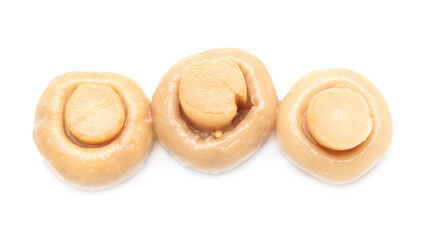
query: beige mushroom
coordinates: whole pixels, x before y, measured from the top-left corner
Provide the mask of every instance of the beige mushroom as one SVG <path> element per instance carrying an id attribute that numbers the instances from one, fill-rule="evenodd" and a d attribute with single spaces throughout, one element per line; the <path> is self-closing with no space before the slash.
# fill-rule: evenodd
<path id="1" fill-rule="evenodd" d="M 164 75 L 153 96 L 151 106 L 155 132 L 161 143 L 184 164 L 201 171 L 212 173 L 224 172 L 238 165 L 255 152 L 266 139 L 274 127 L 278 102 L 272 81 L 263 63 L 256 57 L 242 50 L 236 49 L 215 49 L 184 58 L 176 64 Z"/>
<path id="2" fill-rule="evenodd" d="M 306 75 L 295 84 L 280 104 L 276 126 L 276 133 L 282 149 L 296 165 L 318 178 L 329 183 L 341 184 L 353 181 L 361 176 L 377 163 L 387 150 L 390 144 L 392 136 L 392 120 L 387 104 L 379 91 L 371 82 L 361 75 L 347 69 L 330 69 L 332 70 L 315 71 Z"/>
<path id="3" fill-rule="evenodd" d="M 35 142 L 40 152 L 57 173 L 65 180 L 74 185 L 88 189 L 95 189 L 108 187 L 116 184 L 134 174 L 142 165 L 151 147 L 154 137 L 150 112 L 150 103 L 140 87 L 132 80 L 122 75 L 111 73 L 85 72 L 70 72 L 57 77 L 48 86 L 41 97 L 37 108 L 33 136 Z"/>

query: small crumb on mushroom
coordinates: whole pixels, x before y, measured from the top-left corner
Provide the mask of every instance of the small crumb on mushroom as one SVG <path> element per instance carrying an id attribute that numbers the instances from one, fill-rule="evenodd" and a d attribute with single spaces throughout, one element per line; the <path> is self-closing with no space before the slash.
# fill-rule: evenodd
<path id="1" fill-rule="evenodd" d="M 223 132 L 224 131 L 219 130 L 215 131 L 215 134 L 214 134 L 216 138 L 220 138 L 223 134 Z"/>

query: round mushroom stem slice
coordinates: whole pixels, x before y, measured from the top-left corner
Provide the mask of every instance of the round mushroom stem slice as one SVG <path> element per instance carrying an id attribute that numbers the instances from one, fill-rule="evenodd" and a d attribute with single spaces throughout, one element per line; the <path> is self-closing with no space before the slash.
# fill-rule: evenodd
<path id="1" fill-rule="evenodd" d="M 373 121 L 371 115 L 371 111 L 370 107 L 362 95 L 350 89 L 344 88 L 332 88 L 323 91 L 314 96 L 311 100 L 307 112 L 307 126 L 312 136 L 318 143 L 327 148 L 334 150 L 346 150 L 354 148 L 364 142 L 370 134 L 373 128 Z"/>
<path id="2" fill-rule="evenodd" d="M 66 105 L 65 114 L 65 121 L 68 131 L 78 140 L 87 144 L 101 144 L 111 140 L 120 132 L 124 125 L 125 121 L 125 112 L 120 96 L 110 87 L 105 85 L 92 83 L 86 83 L 78 86 L 71 96 Z"/>
<path id="3" fill-rule="evenodd" d="M 203 60 L 190 65 L 185 71 L 181 79 L 179 93 L 179 98 L 183 111 L 185 115 L 193 125 L 202 130 L 207 130 L 214 131 L 221 130 L 229 126 L 237 113 L 238 107 L 246 102 L 247 98 L 247 92 L 246 83 L 243 74 L 237 64 L 230 60 L 225 58 L 210 60 Z"/>

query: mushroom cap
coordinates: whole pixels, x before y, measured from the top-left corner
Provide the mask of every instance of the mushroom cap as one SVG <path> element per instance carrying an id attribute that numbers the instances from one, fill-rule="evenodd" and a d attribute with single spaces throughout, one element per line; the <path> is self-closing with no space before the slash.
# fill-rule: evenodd
<path id="1" fill-rule="evenodd" d="M 225 172 L 240 164 L 257 150 L 269 135 L 274 126 L 277 111 L 278 101 L 272 80 L 262 62 L 256 57 L 242 50 L 236 49 L 215 49 L 184 58 L 174 65 L 165 73 L 152 98 L 152 112 L 154 129 L 159 140 L 166 148 L 184 164 L 200 171 L 215 173 Z M 237 124 L 223 132 L 221 138 L 216 138 L 214 132 L 203 138 L 191 128 L 188 122 L 182 115 L 179 97 L 179 90 L 180 82 L 186 68 L 199 61 L 221 59 L 226 58 L 234 62 L 240 68 L 246 82 L 248 95 L 247 101 L 251 107 L 246 112 L 242 114 L 243 118 Z"/>
<path id="2" fill-rule="evenodd" d="M 66 181 L 76 186 L 88 189 L 96 189 L 108 187 L 116 184 L 134 174 L 142 165 L 151 148 L 154 137 L 150 112 L 150 102 L 141 89 L 134 81 L 122 75 L 103 72 L 70 72 L 59 76 L 51 81 L 40 98 L 36 111 L 33 135 L 34 141 L 40 152 L 57 173 Z M 67 132 L 64 117 L 66 104 L 71 95 L 79 85 L 88 83 L 100 84 L 109 86 L 117 93 L 123 102 L 126 113 L 126 119 L 122 130 L 112 141 L 102 144 L 96 145 L 78 144 Z"/>
<path id="3" fill-rule="evenodd" d="M 392 119 L 386 102 L 382 95 L 374 85 L 362 75 L 346 69 L 332 69 L 328 70 L 314 71 L 306 75 L 295 83 L 289 92 L 280 103 L 276 125 L 276 134 L 281 148 L 291 161 L 308 173 L 326 182 L 337 184 L 342 184 L 354 181 L 374 166 L 386 152 L 392 139 Z M 352 149 L 341 151 L 326 148 L 315 140 L 308 129 L 305 116 L 309 105 L 314 96 L 321 92 L 333 88 L 348 88 L 363 96 L 370 108 L 373 125 L 371 132 L 365 141 Z"/>

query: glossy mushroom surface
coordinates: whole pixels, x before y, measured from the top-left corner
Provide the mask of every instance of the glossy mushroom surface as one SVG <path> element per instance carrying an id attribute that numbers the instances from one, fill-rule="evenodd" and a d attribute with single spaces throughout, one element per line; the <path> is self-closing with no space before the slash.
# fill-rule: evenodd
<path id="1" fill-rule="evenodd" d="M 347 69 L 331 69 L 311 72 L 296 82 L 290 91 L 280 103 L 276 126 L 276 134 L 281 147 L 285 154 L 298 166 L 315 177 L 330 183 L 341 184 L 353 181 L 360 177 L 379 161 L 388 149 L 392 138 L 392 119 L 386 101 L 378 90 L 371 82 L 361 75 Z"/>
<path id="2" fill-rule="evenodd" d="M 119 74 L 100 72 L 71 72 L 59 76 L 52 80 L 40 98 L 36 111 L 33 135 L 34 140 L 40 152 L 57 173 L 66 181 L 76 186 L 88 189 L 97 189 L 112 186 L 132 175 L 139 169 L 150 150 L 154 137 L 150 112 L 150 102 L 141 89 L 133 80 Z"/>
<path id="3" fill-rule="evenodd" d="M 161 143 L 184 164 L 201 171 L 212 173 L 219 173 L 229 170 L 241 163 L 257 150 L 266 139 L 274 127 L 278 103 L 273 83 L 263 63 L 256 57 L 242 50 L 236 49 L 215 49 L 184 58 L 172 67 L 164 75 L 153 96 L 151 106 L 155 132 Z M 219 117 L 222 113 L 227 113 L 227 117 L 221 117 L 222 124 L 216 124 L 220 121 L 202 121 L 184 111 L 181 100 L 188 98 L 198 97 L 194 102 L 203 102 L 198 105 L 200 116 L 217 111 L 213 118 Z M 181 86 L 181 80 L 190 72 L 196 74 L 206 86 L 193 88 L 208 94 L 199 92 L 190 96 L 180 96 L 180 89 L 187 86 Z M 221 100 L 213 100 L 213 106 L 205 107 L 205 96 L 216 96 L 217 93 L 225 98 Z M 239 69 L 245 81 L 247 97 L 243 96 L 243 86 L 238 73 Z M 215 79 L 231 79 L 224 81 L 212 81 Z M 210 89 L 219 89 L 214 93 L 210 93 Z M 196 66 L 198 67 L 196 71 L 188 71 Z M 226 72 L 230 73 L 226 77 L 221 74 Z M 212 77 L 205 78 L 206 74 L 212 74 Z M 205 65 L 210 65 L 208 69 L 204 70 Z M 231 111 L 234 115 L 231 121 Z M 234 71 L 234 64 L 238 67 Z M 196 84 L 195 80 L 190 84 Z M 213 88 L 207 87 L 211 84 Z M 219 107 L 222 103 L 224 107 Z"/>

